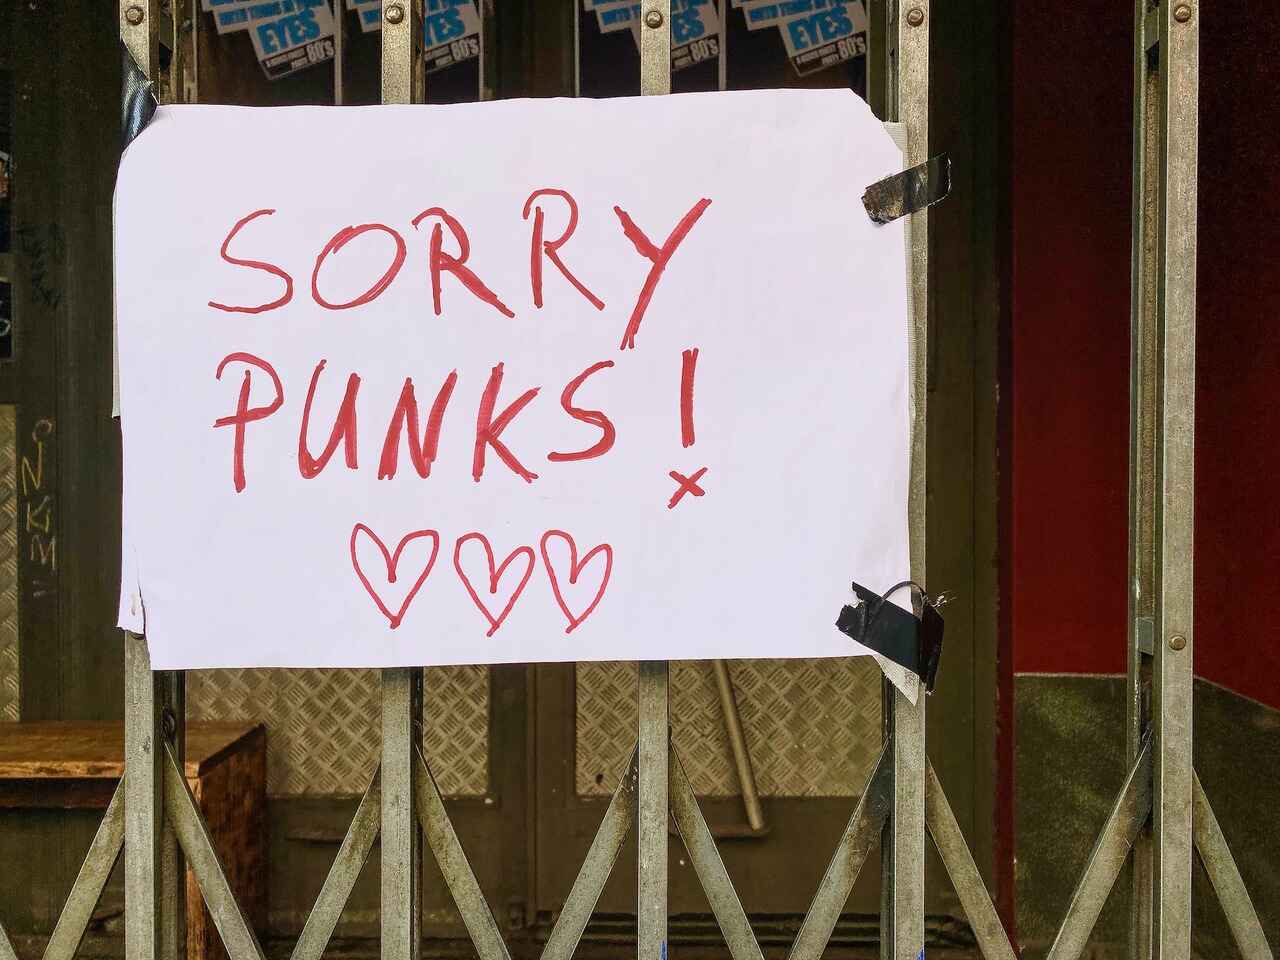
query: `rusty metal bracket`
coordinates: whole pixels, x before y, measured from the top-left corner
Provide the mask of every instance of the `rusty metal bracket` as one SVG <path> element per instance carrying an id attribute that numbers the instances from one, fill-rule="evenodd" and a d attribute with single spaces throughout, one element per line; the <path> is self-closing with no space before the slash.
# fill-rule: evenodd
<path id="1" fill-rule="evenodd" d="M 871 220 L 879 224 L 886 224 L 932 205 L 946 198 L 951 191 L 951 164 L 949 156 L 944 153 L 870 185 L 864 191 L 863 204 Z"/>

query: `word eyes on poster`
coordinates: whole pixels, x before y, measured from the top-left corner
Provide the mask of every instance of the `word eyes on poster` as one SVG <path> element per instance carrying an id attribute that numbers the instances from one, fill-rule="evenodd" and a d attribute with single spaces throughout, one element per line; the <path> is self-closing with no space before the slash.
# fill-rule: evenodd
<path id="1" fill-rule="evenodd" d="M 865 55 L 866 51 L 867 16 L 863 0 L 731 0 L 729 11 L 738 11 L 750 31 L 777 27 L 787 56 L 798 75 L 805 76 Z M 725 25 L 720 22 L 719 0 L 671 0 L 672 71 L 678 71 L 719 56 Z M 632 0 L 582 0 L 583 9 L 594 14 L 601 34 L 629 30 L 639 48 L 641 4 Z"/>
<path id="2" fill-rule="evenodd" d="M 902 222 L 874 225 L 860 208 L 864 187 L 901 170 L 901 154 L 865 104 L 850 92 L 793 90 L 612 100 L 542 100 L 427 107 L 295 108 L 163 107 L 123 158 L 116 192 L 116 282 L 125 478 L 121 626 L 146 633 L 156 669 L 245 666 L 341 667 L 583 660 L 846 656 L 866 652 L 831 623 L 851 581 L 892 584 L 908 573 L 907 503 L 909 440 L 906 252 Z M 270 162 L 294 150 L 327 150 L 350 176 L 343 192 L 328 190 L 324 175 Z M 146 266 L 159 229 L 188 270 L 160 275 Z M 194 197 L 163 173 L 178 165 L 211 185 Z M 440 142 L 460 145 L 456 163 L 438 163 Z M 245 167 L 261 172 L 249 181 L 217 174 Z"/>
<path id="3" fill-rule="evenodd" d="M 382 29 L 382 0 L 201 0 L 203 10 L 211 14 L 218 34 L 248 33 L 257 59 L 269 79 L 278 79 L 315 65 L 334 60 L 335 17 L 352 13 L 365 33 Z M 480 21 L 474 0 L 426 0 L 422 33 L 426 71 L 430 73 L 479 56 Z"/>

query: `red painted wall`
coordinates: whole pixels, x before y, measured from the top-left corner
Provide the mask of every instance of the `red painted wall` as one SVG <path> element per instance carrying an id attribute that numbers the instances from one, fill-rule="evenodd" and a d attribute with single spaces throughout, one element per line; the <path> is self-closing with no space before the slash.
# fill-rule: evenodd
<path id="1" fill-rule="evenodd" d="M 1261 0 L 1204 5 L 1201 39 L 1201 132 L 1200 139 L 1197 391 L 1196 669 L 1202 676 L 1270 705 L 1280 707 L 1280 96 L 1280 6 Z"/>
<path id="2" fill-rule="evenodd" d="M 1012 67 L 1011 192 L 1012 268 L 1011 366 L 1012 500 L 1010 540 L 1012 623 L 1016 672 L 1112 672 L 1125 670 L 1130 173 L 1132 20 L 1116 0 L 1086 0 L 1068 4 L 1015 3 Z"/>
<path id="3" fill-rule="evenodd" d="M 1009 553 L 1014 662 L 1017 672 L 1122 672 L 1125 667 L 1131 85 L 1132 5 L 1108 0 L 1086 0 L 1069 5 L 1016 4 L 1012 55 L 1011 302 L 1010 354 L 1012 493 Z M 1280 217 L 1280 7 L 1259 0 L 1197 5 L 1202 45 L 1197 459 L 1196 668 L 1199 675 L 1280 708 L 1280 646 L 1274 621 L 1280 611 Z"/>

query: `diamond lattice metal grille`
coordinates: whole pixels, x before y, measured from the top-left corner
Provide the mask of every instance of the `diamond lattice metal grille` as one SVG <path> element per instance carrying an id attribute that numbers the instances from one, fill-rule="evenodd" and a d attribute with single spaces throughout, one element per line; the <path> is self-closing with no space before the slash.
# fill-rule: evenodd
<path id="1" fill-rule="evenodd" d="M 760 792 L 769 796 L 836 797 L 856 795 L 868 776 L 880 749 L 881 689 L 879 670 L 870 658 L 732 661 L 730 670 Z M 579 795 L 611 794 L 636 740 L 636 666 L 631 663 L 582 663 L 577 666 L 575 783 Z M 710 662 L 687 661 L 671 664 L 671 711 L 674 739 L 697 795 L 732 796 L 740 793 Z"/>
<path id="2" fill-rule="evenodd" d="M 268 725 L 268 791 L 273 795 L 351 795 L 363 792 L 376 762 L 380 746 L 380 677 L 376 670 L 234 669 L 188 672 L 188 717 L 193 720 L 253 720 Z M 488 733 L 489 683 L 487 666 L 435 667 L 426 670 L 426 728 L 424 748 L 443 792 L 452 795 L 482 796 L 488 789 Z"/>

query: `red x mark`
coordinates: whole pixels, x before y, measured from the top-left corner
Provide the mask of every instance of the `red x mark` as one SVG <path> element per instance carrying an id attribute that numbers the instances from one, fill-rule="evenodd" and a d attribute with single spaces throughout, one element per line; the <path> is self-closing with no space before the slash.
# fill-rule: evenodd
<path id="1" fill-rule="evenodd" d="M 702 467 L 688 477 L 674 470 L 669 472 L 669 476 L 679 484 L 677 489 L 668 503 L 668 509 L 672 509 L 683 497 L 687 493 L 697 497 L 704 496 L 705 490 L 697 483 L 707 471 L 708 467 Z"/>

